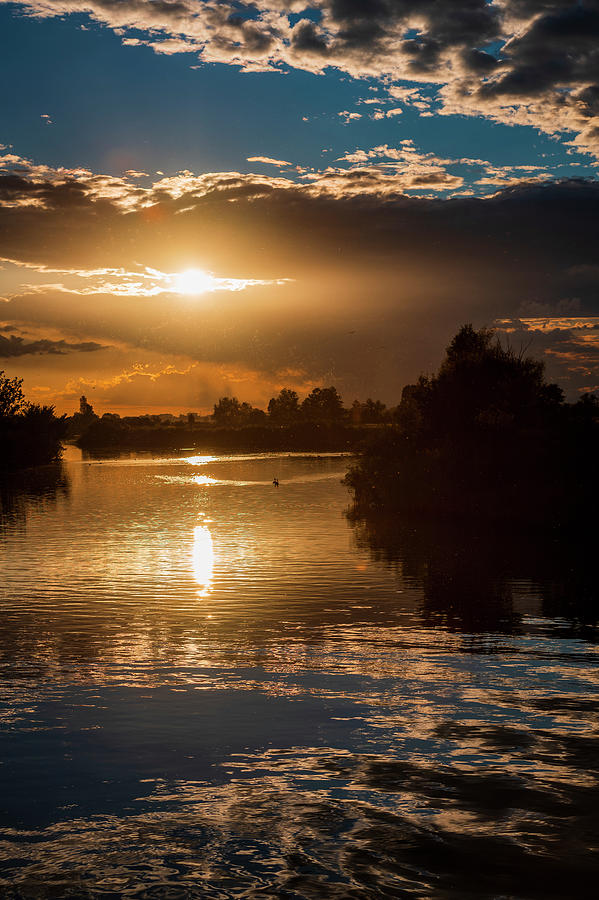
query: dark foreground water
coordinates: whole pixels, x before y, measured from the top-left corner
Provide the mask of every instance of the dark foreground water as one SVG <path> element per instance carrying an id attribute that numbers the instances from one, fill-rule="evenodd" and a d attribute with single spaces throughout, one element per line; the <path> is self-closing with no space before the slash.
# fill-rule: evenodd
<path id="1" fill-rule="evenodd" d="M 403 523 L 350 524 L 343 514 L 349 498 L 340 481 L 348 461 L 340 457 L 279 456 L 81 459 L 73 452 L 63 467 L 20 476 L 4 492 L 0 544 L 0 896 L 7 898 L 444 897 L 534 898 L 595 896 L 599 864 L 599 706 L 594 555 L 585 544 L 458 532 L 454 529 L 414 529 Z"/>

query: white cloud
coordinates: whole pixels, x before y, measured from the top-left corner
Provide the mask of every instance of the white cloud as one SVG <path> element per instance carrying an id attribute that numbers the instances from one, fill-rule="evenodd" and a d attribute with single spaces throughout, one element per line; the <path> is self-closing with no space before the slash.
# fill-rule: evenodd
<path id="1" fill-rule="evenodd" d="M 247 162 L 257 162 L 266 165 L 270 165 L 278 167 L 289 167 L 292 165 L 290 162 L 269 157 L 265 156 L 255 156 L 251 157 L 247 157 Z"/>

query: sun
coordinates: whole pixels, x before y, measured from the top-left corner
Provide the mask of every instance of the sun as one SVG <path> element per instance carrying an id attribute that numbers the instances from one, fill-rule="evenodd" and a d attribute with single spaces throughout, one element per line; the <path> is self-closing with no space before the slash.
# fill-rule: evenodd
<path id="1" fill-rule="evenodd" d="M 188 269 L 174 276 L 174 286 L 177 293 L 192 295 L 204 293 L 212 288 L 213 278 L 207 273 L 199 269 Z"/>

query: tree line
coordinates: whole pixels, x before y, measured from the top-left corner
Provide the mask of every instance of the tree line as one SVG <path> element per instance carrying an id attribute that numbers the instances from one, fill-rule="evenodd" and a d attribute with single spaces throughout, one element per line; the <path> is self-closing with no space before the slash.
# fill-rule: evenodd
<path id="1" fill-rule="evenodd" d="M 290 388 L 283 388 L 269 402 L 265 411 L 235 397 L 223 396 L 215 403 L 211 416 L 198 416 L 193 413 L 177 416 L 166 414 L 121 417 L 112 413 L 97 416 L 85 397 L 81 398 L 79 411 L 68 420 L 69 436 L 85 449 L 120 447 L 144 449 L 173 449 L 200 441 L 216 449 L 275 451 L 344 451 L 353 450 L 365 437 L 368 429 L 392 422 L 394 411 L 381 402 L 369 399 L 363 403 L 357 400 L 347 410 L 337 389 L 332 387 L 314 388 L 301 402 L 298 393 Z"/>
<path id="2" fill-rule="evenodd" d="M 240 402 L 237 397 L 222 397 L 215 403 L 212 416 L 215 422 L 222 425 L 264 424 L 285 425 L 293 425 L 302 422 L 340 424 L 381 424 L 392 421 L 394 411 L 378 400 L 367 399 L 364 403 L 355 400 L 349 409 L 344 407 L 342 398 L 335 386 L 322 388 L 316 387 L 300 402 L 298 392 L 289 388 L 282 388 L 278 395 L 270 399 L 266 412 L 246 402 Z"/>

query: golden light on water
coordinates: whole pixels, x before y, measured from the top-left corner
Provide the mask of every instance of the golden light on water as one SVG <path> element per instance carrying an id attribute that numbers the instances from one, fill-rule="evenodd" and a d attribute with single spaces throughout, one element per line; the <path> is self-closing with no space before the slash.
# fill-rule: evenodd
<path id="1" fill-rule="evenodd" d="M 209 476 L 205 475 L 195 475 L 192 480 L 195 484 L 202 486 L 214 484 L 218 484 L 218 480 Z"/>
<path id="2" fill-rule="evenodd" d="M 195 580 L 199 587 L 198 596 L 203 597 L 207 597 L 211 589 L 214 566 L 214 553 L 213 540 L 209 529 L 204 525 L 195 526 L 194 533 L 194 539 L 192 559 L 193 571 Z"/>

